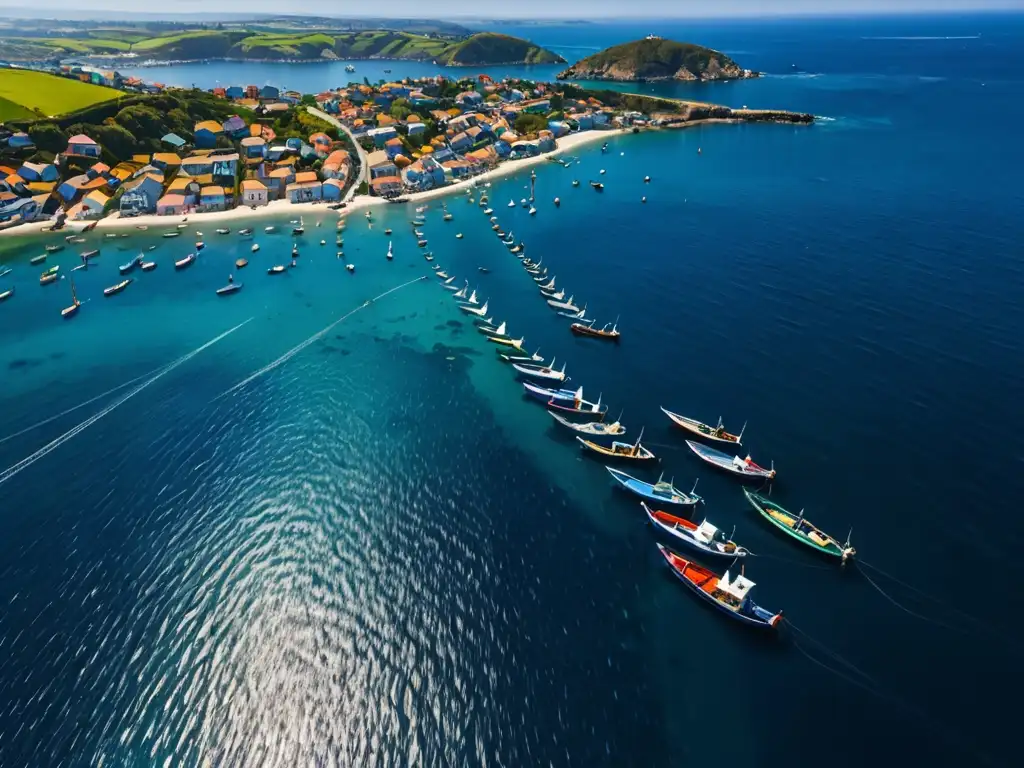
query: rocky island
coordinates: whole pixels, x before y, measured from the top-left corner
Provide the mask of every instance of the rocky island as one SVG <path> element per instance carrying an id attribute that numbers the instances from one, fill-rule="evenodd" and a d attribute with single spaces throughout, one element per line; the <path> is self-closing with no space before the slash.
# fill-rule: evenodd
<path id="1" fill-rule="evenodd" d="M 631 82 L 660 81 L 707 81 L 741 79 L 757 77 L 758 73 L 743 69 L 728 56 L 715 50 L 690 43 L 675 42 L 651 35 L 644 39 L 614 46 L 580 60 L 556 76 L 563 80 L 597 80 Z"/>

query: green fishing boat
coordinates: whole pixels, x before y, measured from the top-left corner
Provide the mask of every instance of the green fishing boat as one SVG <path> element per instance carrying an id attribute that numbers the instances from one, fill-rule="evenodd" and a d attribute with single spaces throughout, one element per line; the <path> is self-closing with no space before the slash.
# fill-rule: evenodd
<path id="1" fill-rule="evenodd" d="M 744 488 L 744 493 L 752 506 L 767 520 L 786 534 L 805 545 L 829 557 L 838 558 L 844 563 L 856 554 L 856 550 L 850 544 L 849 537 L 844 545 L 803 518 L 803 511 L 797 514 L 791 513 L 768 498 Z"/>

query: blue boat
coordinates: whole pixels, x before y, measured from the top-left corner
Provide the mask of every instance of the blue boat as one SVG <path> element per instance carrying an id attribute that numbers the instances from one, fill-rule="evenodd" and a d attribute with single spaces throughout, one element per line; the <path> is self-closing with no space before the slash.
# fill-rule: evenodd
<path id="1" fill-rule="evenodd" d="M 659 543 L 658 548 L 672 571 L 688 588 L 706 602 L 744 624 L 767 629 L 774 628 L 780 623 L 783 617 L 783 612 L 774 613 L 759 606 L 748 596 L 755 583 L 746 578 L 742 573 L 731 579 L 728 571 L 720 577 L 712 571 L 680 556 Z"/>
<path id="2" fill-rule="evenodd" d="M 142 263 L 143 257 L 140 255 L 134 259 L 127 263 L 119 266 L 119 270 L 120 274 L 124 275 L 134 271 L 134 269 Z"/>
<path id="3" fill-rule="evenodd" d="M 704 500 L 692 491 L 688 493 L 677 490 L 671 482 L 665 483 L 662 475 L 656 484 L 651 484 L 637 479 L 624 472 L 610 467 L 605 467 L 614 480 L 621 486 L 632 493 L 642 498 L 654 501 L 681 506 L 693 506 Z M 694 490 L 697 486 L 695 481 Z"/>

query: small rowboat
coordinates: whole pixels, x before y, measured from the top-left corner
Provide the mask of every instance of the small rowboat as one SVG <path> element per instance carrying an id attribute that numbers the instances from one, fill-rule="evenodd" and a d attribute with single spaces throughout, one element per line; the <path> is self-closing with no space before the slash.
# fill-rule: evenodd
<path id="1" fill-rule="evenodd" d="M 747 500 L 762 516 L 777 528 L 801 543 L 827 556 L 838 558 L 844 563 L 856 554 L 856 550 L 850 544 L 849 535 L 845 544 L 840 544 L 838 540 L 822 531 L 803 518 L 803 509 L 797 515 L 789 512 L 762 495 L 744 489 Z"/>
<path id="2" fill-rule="evenodd" d="M 140 265 L 141 271 L 150 271 L 156 268 L 157 265 L 156 262 L 144 262 Z"/>
<path id="3" fill-rule="evenodd" d="M 680 556 L 658 543 L 658 548 L 675 575 L 698 596 L 721 611 L 748 625 L 764 628 L 775 628 L 784 617 L 781 611 L 774 614 L 756 604 L 749 596 L 749 592 L 756 584 L 741 574 L 731 579 L 728 571 L 720 577 L 712 571 Z"/>
<path id="4" fill-rule="evenodd" d="M 526 363 L 543 362 L 543 357 L 539 355 L 539 349 L 531 355 L 525 355 L 513 356 L 505 354 L 502 350 L 497 350 L 498 354 L 504 362 L 511 363 L 521 362 Z"/>
<path id="5" fill-rule="evenodd" d="M 220 288 L 216 289 L 215 293 L 220 296 L 229 295 L 237 292 L 241 290 L 244 284 L 229 282 L 228 284 Z"/>
<path id="6" fill-rule="evenodd" d="M 635 461 L 653 461 L 657 458 L 650 450 L 641 445 L 641 441 L 643 434 L 643 429 L 635 442 L 633 444 L 614 441 L 610 448 L 598 444 L 582 437 L 576 438 L 584 448 L 607 458 Z"/>
<path id="7" fill-rule="evenodd" d="M 65 248 L 65 244 L 53 244 L 49 245 L 45 245 L 45 249 L 47 253 L 52 253 L 60 251 Z"/>
<path id="8" fill-rule="evenodd" d="M 550 366 L 526 364 L 514 363 L 513 368 L 522 375 L 530 378 L 548 381 L 563 382 L 569 380 L 565 373 L 566 366 L 564 362 L 561 370 L 554 369 L 554 360 Z"/>
<path id="9" fill-rule="evenodd" d="M 546 403 L 561 401 L 571 402 L 582 399 L 582 386 L 577 390 L 560 389 L 556 390 L 539 386 L 530 382 L 524 382 L 523 385 L 525 392 L 532 397 Z"/>
<path id="10" fill-rule="evenodd" d="M 93 249 L 81 253 L 81 258 L 85 259 L 89 259 L 99 255 L 100 252 L 99 249 Z"/>
<path id="11" fill-rule="evenodd" d="M 0 293 L 0 302 L 5 301 L 10 298 L 15 294 L 15 288 L 12 287 L 6 291 Z"/>
<path id="12" fill-rule="evenodd" d="M 617 329 L 617 324 L 613 325 L 609 330 L 607 323 L 603 328 L 599 329 L 595 328 L 592 321 L 589 323 L 575 322 L 570 325 L 571 332 L 577 335 L 618 342 L 621 334 Z"/>
<path id="13" fill-rule="evenodd" d="M 127 263 L 119 266 L 119 273 L 122 275 L 128 274 L 141 264 L 142 260 L 141 255 Z"/>
<path id="14" fill-rule="evenodd" d="M 239 235 L 244 237 L 253 234 L 253 228 L 244 228 L 238 231 Z"/>
<path id="15" fill-rule="evenodd" d="M 539 285 L 539 289 L 543 291 L 553 291 L 555 287 L 556 278 L 553 277 L 547 282 Z"/>
<path id="16" fill-rule="evenodd" d="M 49 254 L 46 253 L 33 257 L 29 260 L 30 265 L 37 265 L 42 263 L 46 261 L 48 255 Z"/>
<path id="17" fill-rule="evenodd" d="M 745 459 L 741 459 L 737 456 L 731 456 L 722 452 L 687 439 L 686 443 L 697 456 L 706 462 L 717 468 L 743 478 L 764 479 L 770 480 L 775 478 L 776 472 L 773 466 L 769 469 L 756 464 L 749 455 Z"/>
<path id="18" fill-rule="evenodd" d="M 670 411 L 662 406 L 661 410 L 679 427 L 709 440 L 730 443 L 739 447 L 746 424 L 738 435 L 731 434 L 725 431 L 720 418 L 716 427 L 712 427 L 706 424 Z"/>
<path id="19" fill-rule="evenodd" d="M 728 538 L 715 526 L 705 519 L 699 525 L 687 519 L 676 516 L 666 512 L 652 509 L 644 502 L 640 503 L 652 524 L 681 541 L 691 548 L 707 555 L 734 558 L 747 556 L 749 552 Z"/>
<path id="20" fill-rule="evenodd" d="M 576 432 L 598 436 L 620 436 L 626 433 L 626 428 L 617 421 L 610 424 L 605 424 L 601 422 L 579 423 L 575 423 L 552 411 L 547 412 L 560 424 Z"/>
<path id="21" fill-rule="evenodd" d="M 56 270 L 58 268 L 53 268 L 55 269 L 43 273 L 40 278 L 39 282 L 41 286 L 49 284 L 55 282 L 59 276 Z"/>
<path id="22" fill-rule="evenodd" d="M 610 467 L 605 467 L 614 480 L 622 487 L 636 495 L 653 501 L 681 506 L 693 506 L 704 500 L 695 493 L 696 483 L 690 493 L 683 492 L 674 487 L 673 482 L 664 482 L 662 475 L 656 484 L 651 484 L 633 477 L 624 472 Z"/>
<path id="23" fill-rule="evenodd" d="M 235 263 L 236 268 L 241 269 L 248 265 L 248 260 L 242 258 L 238 258 Z"/>
<path id="24" fill-rule="evenodd" d="M 216 228 L 216 233 L 222 235 L 230 234 L 230 229 L 224 228 L 218 228 L 217 230 Z"/>
<path id="25" fill-rule="evenodd" d="M 113 286 L 107 288 L 103 290 L 103 294 L 107 297 L 112 296 L 124 291 L 133 280 L 129 278 Z"/>
<path id="26" fill-rule="evenodd" d="M 196 253 L 192 253 L 182 259 L 175 261 L 175 269 L 178 270 L 184 269 L 192 265 L 196 260 Z"/>
<path id="27" fill-rule="evenodd" d="M 169 232 L 163 233 L 162 238 L 175 238 L 181 235 L 181 231 L 173 231 Z"/>
<path id="28" fill-rule="evenodd" d="M 459 309 L 465 313 L 474 315 L 480 317 L 487 317 L 488 304 L 485 302 L 482 307 L 477 308 L 467 304 L 459 304 Z"/>
<path id="29" fill-rule="evenodd" d="M 287 269 L 282 265 L 277 265 L 268 269 L 267 274 L 274 275 L 284 273 Z"/>

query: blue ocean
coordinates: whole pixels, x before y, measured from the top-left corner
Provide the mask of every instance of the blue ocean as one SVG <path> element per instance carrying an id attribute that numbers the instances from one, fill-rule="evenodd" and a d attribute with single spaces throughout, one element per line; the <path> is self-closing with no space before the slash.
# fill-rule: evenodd
<path id="1" fill-rule="evenodd" d="M 815 113 L 815 126 L 723 125 L 621 136 L 576 151 L 571 166 L 536 165 L 536 216 L 518 204 L 529 192 L 529 171 L 497 180 L 486 190 L 499 222 L 600 325 L 618 320 L 621 344 L 575 338 L 465 194 L 430 202 L 423 228 L 434 263 L 417 246 L 408 205 L 348 216 L 339 259 L 335 212 L 304 213 L 305 235 L 292 238 L 289 217 L 253 222 L 259 246 L 206 224 L 102 236 L 28 265 L 53 237 L 0 237 L 1 290 L 16 289 L 0 310 L 0 766 L 589 765 L 1014 765 L 1020 631 L 1024 484 L 1022 185 L 1024 15 L 813 19 L 505 27 L 573 58 L 651 32 L 717 47 L 766 77 L 727 85 L 643 85 L 645 92 Z M 436 264 L 478 293 L 490 316 L 572 377 L 661 458 L 635 475 L 698 490 L 707 503 L 695 510 L 753 552 L 744 569 L 759 604 L 786 615 L 778 635 L 753 632 L 698 601 L 666 568 L 638 500 L 614 489 L 607 471 L 533 400 L 432 273 Z M 658 406 L 744 432 L 744 449 L 778 471 L 771 498 L 857 548 L 858 563 L 841 568 L 788 540 L 750 509 L 736 481 L 699 462 Z M 145 78 L 190 84 L 269 82 L 312 92 L 345 81 L 332 65 L 223 64 L 143 70 Z M 68 321 L 70 279 L 40 287 L 39 271 L 54 264 L 69 278 L 80 247 L 101 249 L 90 270 L 73 273 L 81 310 Z M 140 250 L 159 265 L 112 298 L 101 293 Z M 366 77 L 420 74 L 427 65 L 357 64 Z M 190 269 L 173 268 L 199 238 L 208 244 Z M 214 294 L 231 273 L 244 289 L 228 298 Z M 297 267 L 270 277 L 268 267 L 287 263 L 297 241 Z"/>

